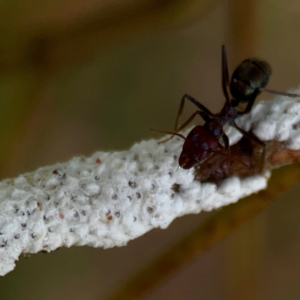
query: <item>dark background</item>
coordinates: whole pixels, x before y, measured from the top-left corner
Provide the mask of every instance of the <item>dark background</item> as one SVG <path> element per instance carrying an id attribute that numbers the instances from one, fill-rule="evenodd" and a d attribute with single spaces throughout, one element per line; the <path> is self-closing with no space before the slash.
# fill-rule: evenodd
<path id="1" fill-rule="evenodd" d="M 50 1 L 24 0 L 3 0 L 0 5 L 0 134 L 1 138 L 0 159 L 1 178 L 13 177 L 45 165 L 67 160 L 77 155 L 89 155 L 98 150 L 122 150 L 141 140 L 160 136 L 149 129 L 172 130 L 180 99 L 184 93 L 189 93 L 216 112 L 223 106 L 221 90 L 221 44 L 226 43 L 231 71 L 244 57 L 255 56 L 268 60 L 274 71 L 268 88 L 284 91 L 300 84 L 300 2 L 295 0 L 277 1 L 266 0 L 246 1 L 155 1 L 56 0 Z M 300 184 L 268 207 L 265 211 L 179 270 L 143 299 L 266 299 L 298 299 L 300 292 L 300 211 L 299 200 Z M 105 299 L 139 270 L 203 221 L 208 212 L 179 218 L 166 230 L 154 230 L 124 247 L 105 250 L 83 247 L 63 248 L 49 254 L 36 254 L 27 259 L 21 257 L 14 271 L 0 279 L 0 299 L 15 299 L 56 299 Z M 195 108 L 188 105 L 184 115 L 188 117 Z M 264 100 L 269 95 L 261 95 Z"/>

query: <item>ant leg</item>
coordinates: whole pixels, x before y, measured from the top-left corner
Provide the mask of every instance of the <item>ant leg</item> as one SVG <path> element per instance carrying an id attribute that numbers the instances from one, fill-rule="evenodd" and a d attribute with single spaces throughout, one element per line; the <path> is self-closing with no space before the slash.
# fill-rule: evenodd
<path id="1" fill-rule="evenodd" d="M 249 100 L 247 105 L 244 111 L 238 111 L 237 114 L 238 117 L 244 115 L 244 114 L 248 114 L 251 110 L 253 106 L 256 99 L 256 98 L 260 92 L 260 91 L 258 88 L 254 93 L 250 100 Z"/>
<path id="2" fill-rule="evenodd" d="M 231 102 L 230 101 L 228 93 L 229 79 L 228 66 L 227 59 L 227 55 L 225 45 L 222 45 L 222 87 L 223 93 L 225 97 L 227 103 Z"/>
<path id="3" fill-rule="evenodd" d="M 261 92 L 265 92 L 273 94 L 285 96 L 290 97 L 296 98 L 294 97 L 300 97 L 300 95 L 299 94 L 289 93 L 281 92 L 273 90 L 272 90 L 265 88 L 260 88 L 259 89 Z"/>
<path id="4" fill-rule="evenodd" d="M 255 101 L 255 99 L 258 95 L 261 92 L 265 92 L 273 94 L 285 96 L 290 97 L 296 98 L 294 97 L 300 97 L 300 95 L 298 94 L 289 93 L 281 92 L 276 91 L 265 88 L 258 88 L 255 93 L 251 99 L 249 101 L 247 105 L 245 110 L 243 111 L 239 111 L 237 114 L 237 116 L 240 116 L 246 114 L 250 112 Z"/>
<path id="5" fill-rule="evenodd" d="M 175 135 L 180 137 L 185 140 L 185 137 L 183 135 L 176 132 L 168 131 L 163 131 L 159 130 L 151 129 L 151 131 L 162 133 L 171 134 L 173 138 L 174 134 Z M 159 143 L 159 144 L 164 142 L 165 141 L 161 141 L 157 143 Z M 167 140 L 169 140 L 168 138 Z"/>
<path id="6" fill-rule="evenodd" d="M 202 104 L 192 97 L 190 95 L 186 94 L 182 97 L 182 98 L 179 109 L 178 114 L 176 120 L 176 124 L 178 127 L 178 123 L 179 117 L 181 114 L 183 110 L 185 99 L 189 100 L 191 102 L 198 107 L 200 111 L 204 112 L 205 114 L 209 116 L 214 117 L 215 115 Z"/>
<path id="7" fill-rule="evenodd" d="M 180 131 L 186 127 L 194 118 L 198 113 L 206 122 L 208 116 L 214 117 L 216 115 L 211 112 L 203 105 L 200 103 L 195 99 L 186 93 L 182 98 L 180 104 L 176 118 L 175 123 L 175 131 L 176 133 Z M 180 126 L 178 125 L 180 116 L 182 114 L 185 102 L 186 99 L 190 101 L 198 107 L 201 111 L 196 111 L 185 123 Z M 174 134 L 169 138 L 159 142 L 160 143 L 164 143 L 173 138 Z"/>
<path id="8" fill-rule="evenodd" d="M 229 148 L 229 141 L 228 136 L 224 133 L 222 136 L 223 141 L 225 149 L 226 154 L 227 153 Z"/>
<path id="9" fill-rule="evenodd" d="M 251 99 L 249 101 L 247 105 L 245 110 L 243 111 L 239 111 L 237 114 L 237 116 L 240 116 L 246 114 L 250 112 L 255 101 L 255 99 L 258 95 L 261 92 L 265 92 L 277 95 L 280 95 L 294 98 L 299 97 L 300 97 L 300 95 L 298 94 L 289 93 L 281 92 L 276 91 L 265 88 L 259 88 L 255 93 Z"/>
<path id="10" fill-rule="evenodd" d="M 207 122 L 211 120 L 211 118 L 205 113 L 201 111 L 198 111 L 199 114 L 205 122 Z"/>
<path id="11" fill-rule="evenodd" d="M 159 144 L 164 143 L 170 140 L 175 136 L 173 135 L 178 135 L 178 132 L 182 130 L 194 119 L 196 115 L 202 113 L 198 111 L 196 111 L 196 112 L 192 114 L 186 122 L 185 122 L 180 126 L 175 129 L 175 132 L 169 132 L 159 131 L 155 130 L 155 131 L 164 133 L 168 133 L 172 134 L 171 137 L 168 138 L 162 141 L 158 142 Z"/>
<path id="12" fill-rule="evenodd" d="M 266 144 L 263 142 L 258 138 L 254 135 L 246 131 L 245 131 L 239 127 L 237 125 L 234 121 L 230 124 L 235 128 L 242 134 L 250 140 L 252 140 L 254 141 L 263 147 L 263 150 L 261 158 L 260 166 L 259 170 L 261 171 L 263 170 L 266 153 Z"/>

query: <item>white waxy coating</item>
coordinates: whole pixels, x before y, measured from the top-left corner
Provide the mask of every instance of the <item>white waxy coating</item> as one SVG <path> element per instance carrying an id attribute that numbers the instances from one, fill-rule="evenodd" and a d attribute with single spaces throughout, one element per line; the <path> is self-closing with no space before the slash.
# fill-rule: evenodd
<path id="1" fill-rule="evenodd" d="M 166 228 L 176 217 L 191 213 L 198 213 L 202 210 L 211 210 L 235 202 L 239 199 L 266 187 L 269 173 L 249 177 L 242 180 L 236 177 L 228 178 L 219 185 L 194 181 L 193 169 L 184 170 L 178 166 L 178 157 L 181 151 L 182 139 L 175 137 L 170 142 L 160 145 L 154 140 L 144 141 L 135 145 L 128 151 L 110 153 L 98 152 L 89 158 L 77 157 L 68 162 L 42 168 L 34 172 L 0 182 L 0 275 L 4 275 L 13 269 L 20 253 L 35 253 L 42 250 L 50 251 L 62 246 L 83 245 L 106 248 L 126 245 L 128 241 L 137 237 L 156 227 Z M 278 139 L 286 142 L 291 149 L 300 149 L 300 103 L 299 99 L 292 99 L 285 97 L 277 97 L 272 101 L 259 103 L 250 114 L 239 120 L 239 126 L 248 130 L 253 128 L 255 134 L 262 140 Z M 230 140 L 236 140 L 238 136 L 234 130 L 228 129 Z"/>

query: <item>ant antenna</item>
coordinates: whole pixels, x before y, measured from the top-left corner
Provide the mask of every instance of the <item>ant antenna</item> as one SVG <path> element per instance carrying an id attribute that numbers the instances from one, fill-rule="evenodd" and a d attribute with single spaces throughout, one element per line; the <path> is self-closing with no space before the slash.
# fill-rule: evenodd
<path id="1" fill-rule="evenodd" d="M 299 97 L 300 97 L 300 95 L 299 94 L 289 93 L 281 92 L 273 90 L 272 90 L 265 88 L 259 88 L 260 91 L 263 92 L 271 93 L 272 94 L 285 96 L 294 98 Z"/>
<path id="2" fill-rule="evenodd" d="M 161 144 L 169 140 L 170 139 L 175 135 L 180 137 L 185 140 L 186 138 L 181 134 L 176 132 L 164 131 L 157 130 L 153 129 L 150 130 L 154 132 L 169 134 L 173 136 L 172 137 L 162 141 L 159 141 L 158 144 Z"/>

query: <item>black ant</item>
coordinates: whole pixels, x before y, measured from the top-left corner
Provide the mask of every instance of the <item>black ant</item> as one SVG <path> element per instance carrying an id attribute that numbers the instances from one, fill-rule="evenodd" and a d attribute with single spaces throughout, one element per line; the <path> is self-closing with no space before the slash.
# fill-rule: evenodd
<path id="1" fill-rule="evenodd" d="M 271 67 L 267 62 L 254 58 L 246 59 L 240 63 L 233 73 L 230 82 L 228 70 L 226 50 L 224 44 L 222 47 L 222 89 L 226 101 L 222 110 L 218 113 L 214 114 L 194 98 L 187 94 L 182 97 L 175 123 L 175 132 L 165 132 L 173 135 L 169 138 L 159 143 L 165 142 L 177 135 L 185 140 L 182 151 L 179 158 L 179 165 L 184 169 L 189 169 L 198 165 L 210 158 L 215 154 L 227 155 L 231 160 L 237 160 L 242 164 L 249 168 L 250 167 L 232 156 L 228 155 L 229 144 L 229 140 L 223 129 L 224 124 L 229 124 L 238 130 L 242 135 L 258 144 L 262 147 L 260 170 L 263 169 L 266 152 L 266 144 L 251 133 L 245 131 L 236 125 L 235 119 L 250 112 L 253 105 L 258 95 L 263 91 L 275 94 L 293 97 L 299 97 L 299 95 L 274 91 L 265 88 L 271 75 Z M 197 106 L 198 110 L 182 125 L 178 127 L 179 118 L 182 114 L 186 98 Z M 194 127 L 189 133 L 186 138 L 177 132 L 182 130 L 194 119 L 196 115 L 200 115 L 205 121 L 203 126 L 199 125 Z M 247 103 L 245 110 L 241 111 L 235 108 L 242 102 Z M 233 98 L 229 99 L 228 87 Z M 219 142 L 222 137 L 223 145 Z"/>

